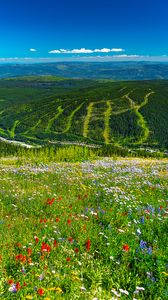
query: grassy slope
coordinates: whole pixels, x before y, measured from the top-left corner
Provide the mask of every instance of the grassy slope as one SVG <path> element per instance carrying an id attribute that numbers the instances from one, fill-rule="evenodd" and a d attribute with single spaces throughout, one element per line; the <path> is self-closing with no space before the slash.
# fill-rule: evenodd
<path id="1" fill-rule="evenodd" d="M 0 80 L 0 135 L 4 137 L 27 141 L 44 142 L 56 140 L 81 141 L 90 142 L 113 143 L 122 145 L 137 146 L 145 144 L 152 146 L 163 147 L 167 147 L 168 143 L 168 100 L 167 96 L 168 90 L 168 85 L 166 81 L 117 82 L 67 79 L 51 77 L 28 77 L 7 80 Z"/>

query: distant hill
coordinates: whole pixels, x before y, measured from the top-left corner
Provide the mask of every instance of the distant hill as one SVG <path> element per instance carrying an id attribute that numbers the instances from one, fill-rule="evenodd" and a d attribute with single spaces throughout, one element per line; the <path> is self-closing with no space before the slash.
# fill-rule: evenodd
<path id="1" fill-rule="evenodd" d="M 38 76 L 40 77 L 26 77 L 0 80 L 0 136 L 7 139 L 14 139 L 20 141 L 38 144 L 43 143 L 53 143 L 59 141 L 63 141 L 112 144 L 132 147 L 139 147 L 146 146 L 162 148 L 168 147 L 168 81 L 126 81 L 116 82 L 105 80 L 69 79 L 52 77 Z"/>
<path id="2" fill-rule="evenodd" d="M 102 79 L 125 80 L 137 80 L 168 79 L 168 63 L 141 62 L 60 62 L 56 63 L 48 63 L 26 64 L 0 64 L 0 78 L 6 78 L 20 76 L 29 76 L 50 75 L 69 78 L 79 78 Z"/>

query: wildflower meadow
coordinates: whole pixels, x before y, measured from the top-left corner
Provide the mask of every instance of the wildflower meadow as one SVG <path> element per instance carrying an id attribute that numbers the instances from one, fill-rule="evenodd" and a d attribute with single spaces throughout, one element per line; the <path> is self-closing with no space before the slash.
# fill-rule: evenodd
<path id="1" fill-rule="evenodd" d="M 138 300 L 164 300 L 168 299 L 168 262 L 167 258 L 168 250 L 167 230 L 168 202 L 168 159 L 118 158 L 102 158 L 73 163 L 53 163 L 34 165 L 31 161 L 18 164 L 14 156 L 10 158 L 1 158 L 0 167 L 0 238 L 1 242 L 0 253 L 0 299 L 39 299 L 50 300 L 54 299 L 83 300 L 115 300 L 119 299 Z"/>

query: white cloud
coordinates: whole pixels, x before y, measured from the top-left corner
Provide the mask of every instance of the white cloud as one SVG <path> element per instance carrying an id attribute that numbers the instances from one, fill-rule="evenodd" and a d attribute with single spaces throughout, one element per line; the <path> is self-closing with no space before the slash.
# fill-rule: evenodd
<path id="1" fill-rule="evenodd" d="M 119 48 L 113 48 L 112 47 L 111 52 L 121 52 L 125 51 L 125 49 Z"/>
<path id="2" fill-rule="evenodd" d="M 84 54 L 88 53 L 92 53 L 95 51 L 88 49 L 83 48 L 79 49 L 74 49 L 70 50 L 66 49 L 52 50 L 48 52 L 51 53 L 55 53 L 70 54 L 75 54 L 86 53 Z"/>
<path id="3" fill-rule="evenodd" d="M 35 52 L 38 51 L 34 48 L 30 48 L 29 51 L 31 52 Z"/>
<path id="4" fill-rule="evenodd" d="M 137 58 L 142 56 L 138 55 L 131 55 L 124 54 L 120 55 L 115 55 L 112 57 L 119 58 Z"/>
<path id="5" fill-rule="evenodd" d="M 47 53 L 52 54 L 58 54 L 62 52 L 59 50 L 52 50 Z"/>
<path id="6" fill-rule="evenodd" d="M 71 53 L 93 53 L 93 50 L 89 49 L 82 48 L 80 49 L 74 49 L 68 52 Z"/>
<path id="7" fill-rule="evenodd" d="M 66 49 L 52 50 L 47 53 L 54 54 L 84 54 L 99 53 L 103 53 L 116 52 L 120 52 L 125 51 L 124 49 L 120 48 L 111 48 L 113 49 L 108 48 L 96 49 L 91 49 L 82 48 L 78 49 L 71 49 L 73 50 Z"/>
<path id="8" fill-rule="evenodd" d="M 120 48 L 113 48 L 111 49 L 107 48 L 103 48 L 101 49 L 96 49 L 92 52 L 99 53 L 104 53 L 115 52 L 119 52 L 126 51 L 124 49 Z"/>
<path id="9" fill-rule="evenodd" d="M 104 48 L 100 49 L 96 49 L 92 51 L 95 53 L 107 53 L 111 52 L 111 49 L 107 48 Z"/>

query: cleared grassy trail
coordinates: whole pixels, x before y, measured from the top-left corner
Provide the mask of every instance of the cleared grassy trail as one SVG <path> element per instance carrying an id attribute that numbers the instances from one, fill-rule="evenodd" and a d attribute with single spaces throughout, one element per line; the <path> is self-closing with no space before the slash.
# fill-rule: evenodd
<path id="1" fill-rule="evenodd" d="M 54 121 L 61 115 L 64 110 L 62 107 L 63 106 L 58 106 L 57 110 L 58 110 L 57 114 L 55 114 L 55 116 L 49 120 L 48 124 L 45 130 L 45 132 L 49 132 L 47 133 L 51 132 L 51 128 L 53 124 Z"/>
<path id="2" fill-rule="evenodd" d="M 152 90 L 144 96 L 144 100 L 141 104 L 137 105 L 131 97 L 129 96 L 131 92 L 124 96 L 129 102 L 131 110 L 136 114 L 137 118 L 137 125 L 141 128 L 142 132 L 140 137 L 139 138 L 135 143 L 137 145 L 142 144 L 147 141 L 148 137 L 149 137 L 150 131 L 147 125 L 147 123 L 144 117 L 140 112 L 139 110 L 143 107 L 148 104 L 148 100 L 151 95 L 155 93 Z"/>
<path id="3" fill-rule="evenodd" d="M 89 127 L 88 129 L 89 124 L 92 114 L 94 103 L 95 102 L 90 102 L 90 103 L 87 108 L 87 115 L 85 117 L 83 131 L 83 135 L 84 137 L 88 137 Z"/>
<path id="4" fill-rule="evenodd" d="M 105 126 L 103 134 L 104 139 L 106 144 L 109 144 L 111 139 L 110 138 L 110 118 L 112 111 L 111 103 L 109 99 L 106 103 L 107 105 L 107 109 L 104 114 L 104 122 Z"/>
<path id="5" fill-rule="evenodd" d="M 139 111 L 141 108 L 148 104 L 148 100 L 150 96 L 151 95 L 155 93 L 152 91 L 150 91 L 146 96 L 145 94 L 144 100 L 136 109 L 136 115 L 138 116 L 138 120 L 137 123 L 143 130 L 143 134 L 139 140 L 138 140 L 136 144 L 142 144 L 147 141 L 148 137 L 149 137 L 150 131 L 147 125 L 147 123 L 145 119 L 141 113 Z"/>
<path id="6" fill-rule="evenodd" d="M 7 130 L 9 134 L 10 137 L 13 138 L 15 137 L 15 130 L 18 124 L 20 124 L 20 121 L 19 120 L 15 120 L 13 125 L 12 128 Z"/>
<path id="7" fill-rule="evenodd" d="M 69 131 L 70 130 L 73 118 L 76 113 L 76 112 L 80 110 L 84 103 L 83 101 L 76 109 L 72 111 L 72 112 L 68 118 L 67 124 L 65 130 L 64 129 L 62 133 L 65 133 Z"/>
<path id="8" fill-rule="evenodd" d="M 34 126 L 31 127 L 26 131 L 23 133 L 26 134 L 36 129 L 41 122 L 41 119 L 39 119 Z"/>

